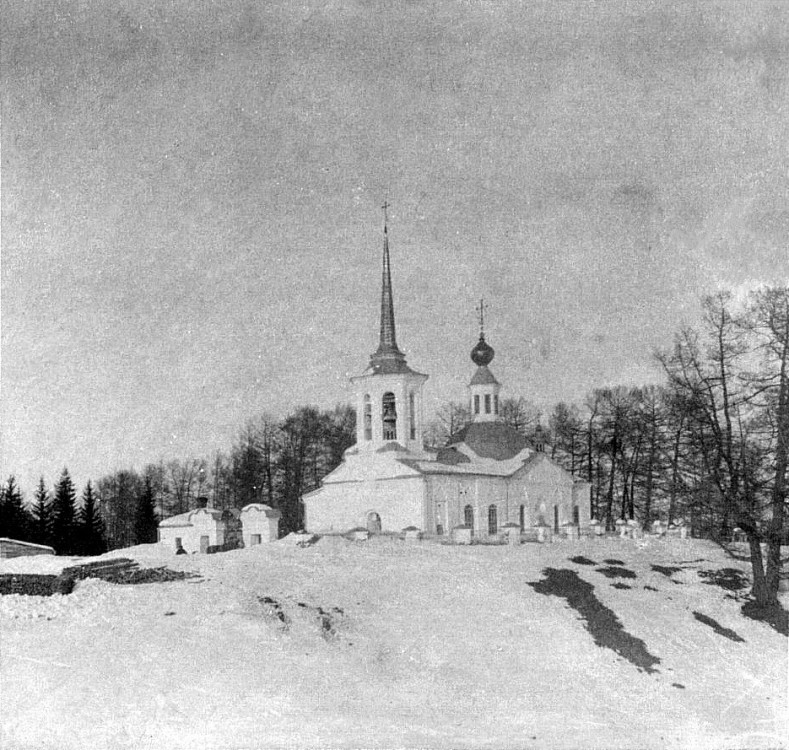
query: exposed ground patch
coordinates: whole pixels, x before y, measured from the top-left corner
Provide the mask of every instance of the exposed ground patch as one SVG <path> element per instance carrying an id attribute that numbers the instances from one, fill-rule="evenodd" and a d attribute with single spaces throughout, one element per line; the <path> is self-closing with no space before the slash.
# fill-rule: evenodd
<path id="1" fill-rule="evenodd" d="M 0 594 L 18 594 L 36 596 L 50 596 L 54 594 L 69 594 L 74 590 L 75 582 L 89 578 L 97 578 L 110 583 L 125 585 L 168 582 L 201 577 L 192 573 L 171 570 L 165 567 L 149 568 L 140 568 L 136 562 L 126 558 L 118 558 L 64 568 L 60 575 L 22 574 L 0 574 Z"/>
<path id="2" fill-rule="evenodd" d="M 749 583 L 748 577 L 740 570 L 733 568 L 723 568 L 716 570 L 699 570 L 698 575 L 707 585 L 716 585 L 728 591 L 737 592 L 748 587 Z"/>
<path id="3" fill-rule="evenodd" d="M 593 586 L 581 578 L 574 570 L 548 568 L 543 571 L 545 578 L 541 581 L 528 583 L 537 593 L 565 598 L 569 606 L 576 610 L 581 616 L 596 645 L 613 650 L 640 670 L 650 674 L 658 672 L 655 667 L 661 660 L 649 653 L 644 642 L 625 631 L 621 623 L 614 612 L 601 603 L 595 595 Z"/>
<path id="4" fill-rule="evenodd" d="M 312 606 L 302 602 L 297 602 L 297 606 L 303 609 L 310 610 L 316 614 L 321 631 L 321 635 L 327 640 L 336 635 L 337 618 L 344 616 L 344 611 L 338 607 L 331 607 L 328 611 L 320 606 Z"/>
<path id="5" fill-rule="evenodd" d="M 669 578 L 675 573 L 679 572 L 682 570 L 680 567 L 670 566 L 665 566 L 653 564 L 649 567 L 654 571 L 659 573 Z"/>
<path id="6" fill-rule="evenodd" d="M 570 561 L 577 564 L 591 566 L 597 565 L 596 562 L 582 555 L 578 555 L 568 559 L 571 560 Z"/>
<path id="7" fill-rule="evenodd" d="M 600 573 L 609 578 L 619 578 L 634 579 L 638 576 L 634 572 L 626 568 L 611 565 L 606 567 L 596 568 L 596 572 Z"/>
<path id="8" fill-rule="evenodd" d="M 285 630 L 290 622 L 283 609 L 281 604 L 276 600 L 271 597 L 266 596 L 258 597 L 259 602 L 263 607 L 266 615 L 279 621 Z"/>
<path id="9" fill-rule="evenodd" d="M 738 642 L 744 642 L 746 641 L 734 631 L 721 625 L 717 621 L 710 617 L 699 612 L 693 611 L 693 615 L 696 620 L 712 628 L 716 633 L 733 641 Z"/>

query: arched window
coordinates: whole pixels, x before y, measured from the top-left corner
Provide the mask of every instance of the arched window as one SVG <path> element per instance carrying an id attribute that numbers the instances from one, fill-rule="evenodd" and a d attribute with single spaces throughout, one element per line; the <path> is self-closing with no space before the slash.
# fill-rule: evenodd
<path id="1" fill-rule="evenodd" d="M 410 439 L 415 441 L 416 437 L 416 425 L 415 402 L 415 396 L 413 392 L 410 392 L 409 397 L 409 423 Z"/>
<path id="2" fill-rule="evenodd" d="M 479 395 L 474 395 L 474 414 L 479 414 L 480 412 L 480 399 Z"/>
<path id="3" fill-rule="evenodd" d="M 382 404 L 383 440 L 397 440 L 397 420 L 395 396 L 392 392 L 388 392 L 383 395 Z"/>
<path id="4" fill-rule="evenodd" d="M 554 532 L 558 534 L 560 526 L 559 506 L 555 504 L 553 507 L 554 511 Z"/>
<path id="5" fill-rule="evenodd" d="M 488 511 L 488 535 L 496 535 L 498 532 L 497 509 L 497 505 L 490 505 Z"/>
<path id="6" fill-rule="evenodd" d="M 525 531 L 525 505 L 520 505 L 519 510 L 519 522 L 521 532 Z"/>
<path id="7" fill-rule="evenodd" d="M 466 505 L 464 509 L 464 522 L 465 526 L 469 527 L 473 533 L 474 527 L 474 516 L 473 507 L 470 505 Z"/>
<path id="8" fill-rule="evenodd" d="M 494 414 L 497 415 L 499 414 L 499 398 L 498 394 L 494 394 Z"/>
<path id="9" fill-rule="evenodd" d="M 368 441 L 372 439 L 372 408 L 370 395 L 366 394 L 364 397 L 364 439 Z"/>
<path id="10" fill-rule="evenodd" d="M 485 394 L 484 397 L 485 411 L 486 415 L 491 413 L 491 395 L 489 394 Z"/>

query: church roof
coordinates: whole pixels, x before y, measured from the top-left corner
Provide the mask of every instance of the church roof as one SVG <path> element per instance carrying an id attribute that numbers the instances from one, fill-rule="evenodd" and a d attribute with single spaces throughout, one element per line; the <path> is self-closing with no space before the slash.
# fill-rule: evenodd
<path id="1" fill-rule="evenodd" d="M 450 446 L 464 444 L 478 456 L 501 461 L 513 458 L 527 447 L 527 440 L 514 428 L 502 422 L 473 422 L 448 440 Z"/>
<path id="2" fill-rule="evenodd" d="M 476 476 L 509 477 L 525 467 L 530 466 L 545 458 L 544 454 L 530 454 L 526 451 L 506 460 L 498 460 L 486 458 L 475 458 L 460 450 L 454 451 L 467 460 L 461 459 L 454 463 L 437 460 L 424 460 L 401 458 L 400 462 L 416 470 L 422 474 L 443 474 Z M 443 449 L 449 451 L 455 449 Z"/>
<path id="3" fill-rule="evenodd" d="M 454 446 L 440 449 L 435 459 L 438 463 L 450 465 L 455 465 L 461 463 L 470 463 L 471 459 L 466 455 L 457 450 Z"/>
<path id="4" fill-rule="evenodd" d="M 471 380 L 469 385 L 478 385 L 497 384 L 498 382 L 495 377 L 486 365 L 480 365 Z"/>
<path id="5" fill-rule="evenodd" d="M 184 527 L 193 526 L 192 517 L 199 511 L 211 516 L 216 520 L 222 519 L 222 511 L 212 508 L 197 508 L 180 514 L 163 519 L 159 524 L 160 527 Z"/>

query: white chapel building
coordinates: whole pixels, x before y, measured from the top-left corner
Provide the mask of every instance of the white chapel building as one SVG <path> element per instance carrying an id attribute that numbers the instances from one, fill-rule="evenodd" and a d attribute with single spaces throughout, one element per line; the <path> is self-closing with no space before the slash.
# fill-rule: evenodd
<path id="1" fill-rule="evenodd" d="M 588 527 L 590 516 L 590 485 L 573 477 L 498 417 L 500 384 L 488 367 L 495 354 L 482 333 L 470 356 L 476 368 L 468 387 L 473 421 L 438 451 L 426 449 L 423 443 L 423 387 L 429 376 L 410 369 L 396 342 L 387 224 L 384 228 L 382 293 L 379 345 L 364 373 L 350 379 L 355 389 L 357 418 L 356 443 L 345 452 L 342 463 L 323 479 L 321 487 L 303 496 L 307 532 L 344 532 L 361 526 L 371 531 L 398 532 L 412 526 L 430 535 L 444 536 L 457 526 L 470 527 L 474 536 L 482 539 L 499 536 L 505 524 L 517 524 L 522 531 L 535 526 L 549 526 L 558 531 L 565 526 Z"/>

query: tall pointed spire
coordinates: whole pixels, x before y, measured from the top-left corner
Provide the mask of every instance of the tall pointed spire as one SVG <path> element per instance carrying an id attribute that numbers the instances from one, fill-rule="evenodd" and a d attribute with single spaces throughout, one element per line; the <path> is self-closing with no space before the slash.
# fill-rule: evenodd
<path id="1" fill-rule="evenodd" d="M 380 335 L 378 352 L 390 351 L 399 352 L 396 342 L 396 335 L 392 289 L 387 219 L 388 201 L 383 204 L 384 216 L 383 266 L 382 279 Z"/>
<path id="2" fill-rule="evenodd" d="M 379 346 L 376 352 L 371 357 L 371 365 L 376 372 L 405 372 L 410 371 L 405 361 L 405 356 L 397 347 L 392 287 L 388 231 L 388 221 L 387 210 L 390 205 L 386 201 L 383 206 L 384 214 L 383 261 L 382 276 L 381 307 Z"/>

